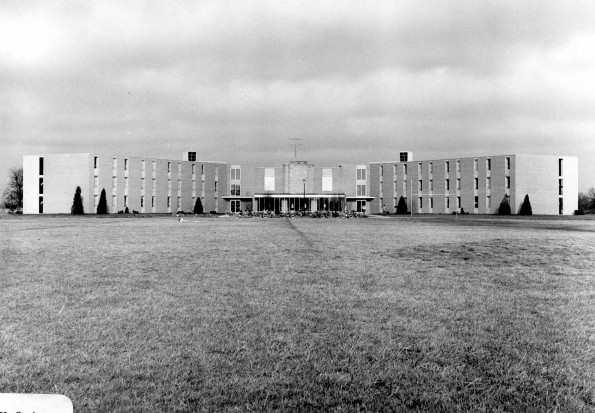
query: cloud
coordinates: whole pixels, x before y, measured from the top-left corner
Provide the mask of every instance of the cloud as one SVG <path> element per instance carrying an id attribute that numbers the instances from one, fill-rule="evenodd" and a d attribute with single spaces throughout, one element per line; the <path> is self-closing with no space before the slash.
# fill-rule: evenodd
<path id="1" fill-rule="evenodd" d="M 290 159 L 294 153 L 289 138 L 304 138 L 301 153 L 311 161 L 337 163 L 390 157 L 404 149 L 413 150 L 417 158 L 498 153 L 546 151 L 565 154 L 572 147 L 590 164 L 595 164 L 591 146 L 595 93 L 591 79 L 595 66 L 595 4 L 586 1 L 568 2 L 507 1 L 495 2 L 457 1 L 398 2 L 390 1 L 359 2 L 317 1 L 291 2 L 237 1 L 231 2 L 88 2 L 3 2 L 0 9 L 0 79 L 0 126 L 3 137 L 0 171 L 24 151 L 136 153 L 176 157 L 187 148 L 226 160 L 277 163 Z M 581 166 L 582 176 L 595 171 Z"/>

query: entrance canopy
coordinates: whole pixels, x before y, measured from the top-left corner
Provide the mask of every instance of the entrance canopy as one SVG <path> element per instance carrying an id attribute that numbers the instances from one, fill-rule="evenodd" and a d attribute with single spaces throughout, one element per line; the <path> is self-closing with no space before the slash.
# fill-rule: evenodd
<path id="1" fill-rule="evenodd" d="M 307 194 L 303 195 L 289 194 L 261 194 L 254 194 L 254 205 L 256 211 L 268 211 L 285 212 L 302 210 L 315 211 L 342 211 L 345 204 L 345 194 Z"/>

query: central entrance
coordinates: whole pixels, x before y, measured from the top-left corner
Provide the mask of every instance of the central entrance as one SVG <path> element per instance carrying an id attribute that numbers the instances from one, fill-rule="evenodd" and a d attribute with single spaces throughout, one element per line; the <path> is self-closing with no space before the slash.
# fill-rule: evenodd
<path id="1" fill-rule="evenodd" d="M 339 196 L 332 197 L 324 196 L 319 196 L 307 195 L 306 197 L 300 196 L 270 196 L 264 195 L 260 196 L 256 195 L 254 200 L 255 210 L 259 212 L 263 212 L 267 211 L 271 212 L 280 213 L 302 211 L 341 211 L 344 204 L 344 196 Z"/>

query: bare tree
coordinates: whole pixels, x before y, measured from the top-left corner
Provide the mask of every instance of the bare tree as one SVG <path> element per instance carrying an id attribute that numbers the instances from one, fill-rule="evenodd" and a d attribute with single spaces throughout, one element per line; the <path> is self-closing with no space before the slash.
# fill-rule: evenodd
<path id="1" fill-rule="evenodd" d="M 23 207 L 23 168 L 13 168 L 9 170 L 8 184 L 3 193 L 2 198 L 5 207 L 11 210 L 15 210 Z"/>
<path id="2" fill-rule="evenodd" d="M 586 193 L 581 192 L 578 196 L 578 205 L 579 211 L 582 211 L 582 213 L 595 213 L 595 187 L 591 187 Z"/>

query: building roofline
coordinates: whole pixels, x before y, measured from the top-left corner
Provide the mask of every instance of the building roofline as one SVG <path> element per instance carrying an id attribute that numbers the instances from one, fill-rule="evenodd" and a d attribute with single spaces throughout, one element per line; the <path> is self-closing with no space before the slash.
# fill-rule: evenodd
<path id="1" fill-rule="evenodd" d="M 169 158 L 164 158 L 147 156 L 125 155 L 110 154 L 93 152 L 84 152 L 80 153 L 49 153 L 27 154 L 22 156 L 49 156 L 72 155 L 102 156 L 111 157 L 129 158 L 144 159 L 150 159 L 177 162 L 205 163 L 220 164 L 229 164 L 225 161 L 210 161 L 202 160 L 190 161 L 181 159 Z"/>
<path id="2" fill-rule="evenodd" d="M 554 157 L 579 158 L 575 155 L 544 154 L 515 153 L 511 154 L 487 155 L 476 156 L 454 157 L 434 159 L 423 159 L 407 161 L 379 161 L 369 162 L 370 165 L 375 164 L 388 164 L 407 163 L 428 162 L 465 159 L 493 158 L 501 157 L 514 156 L 535 156 L 550 157 Z"/>

